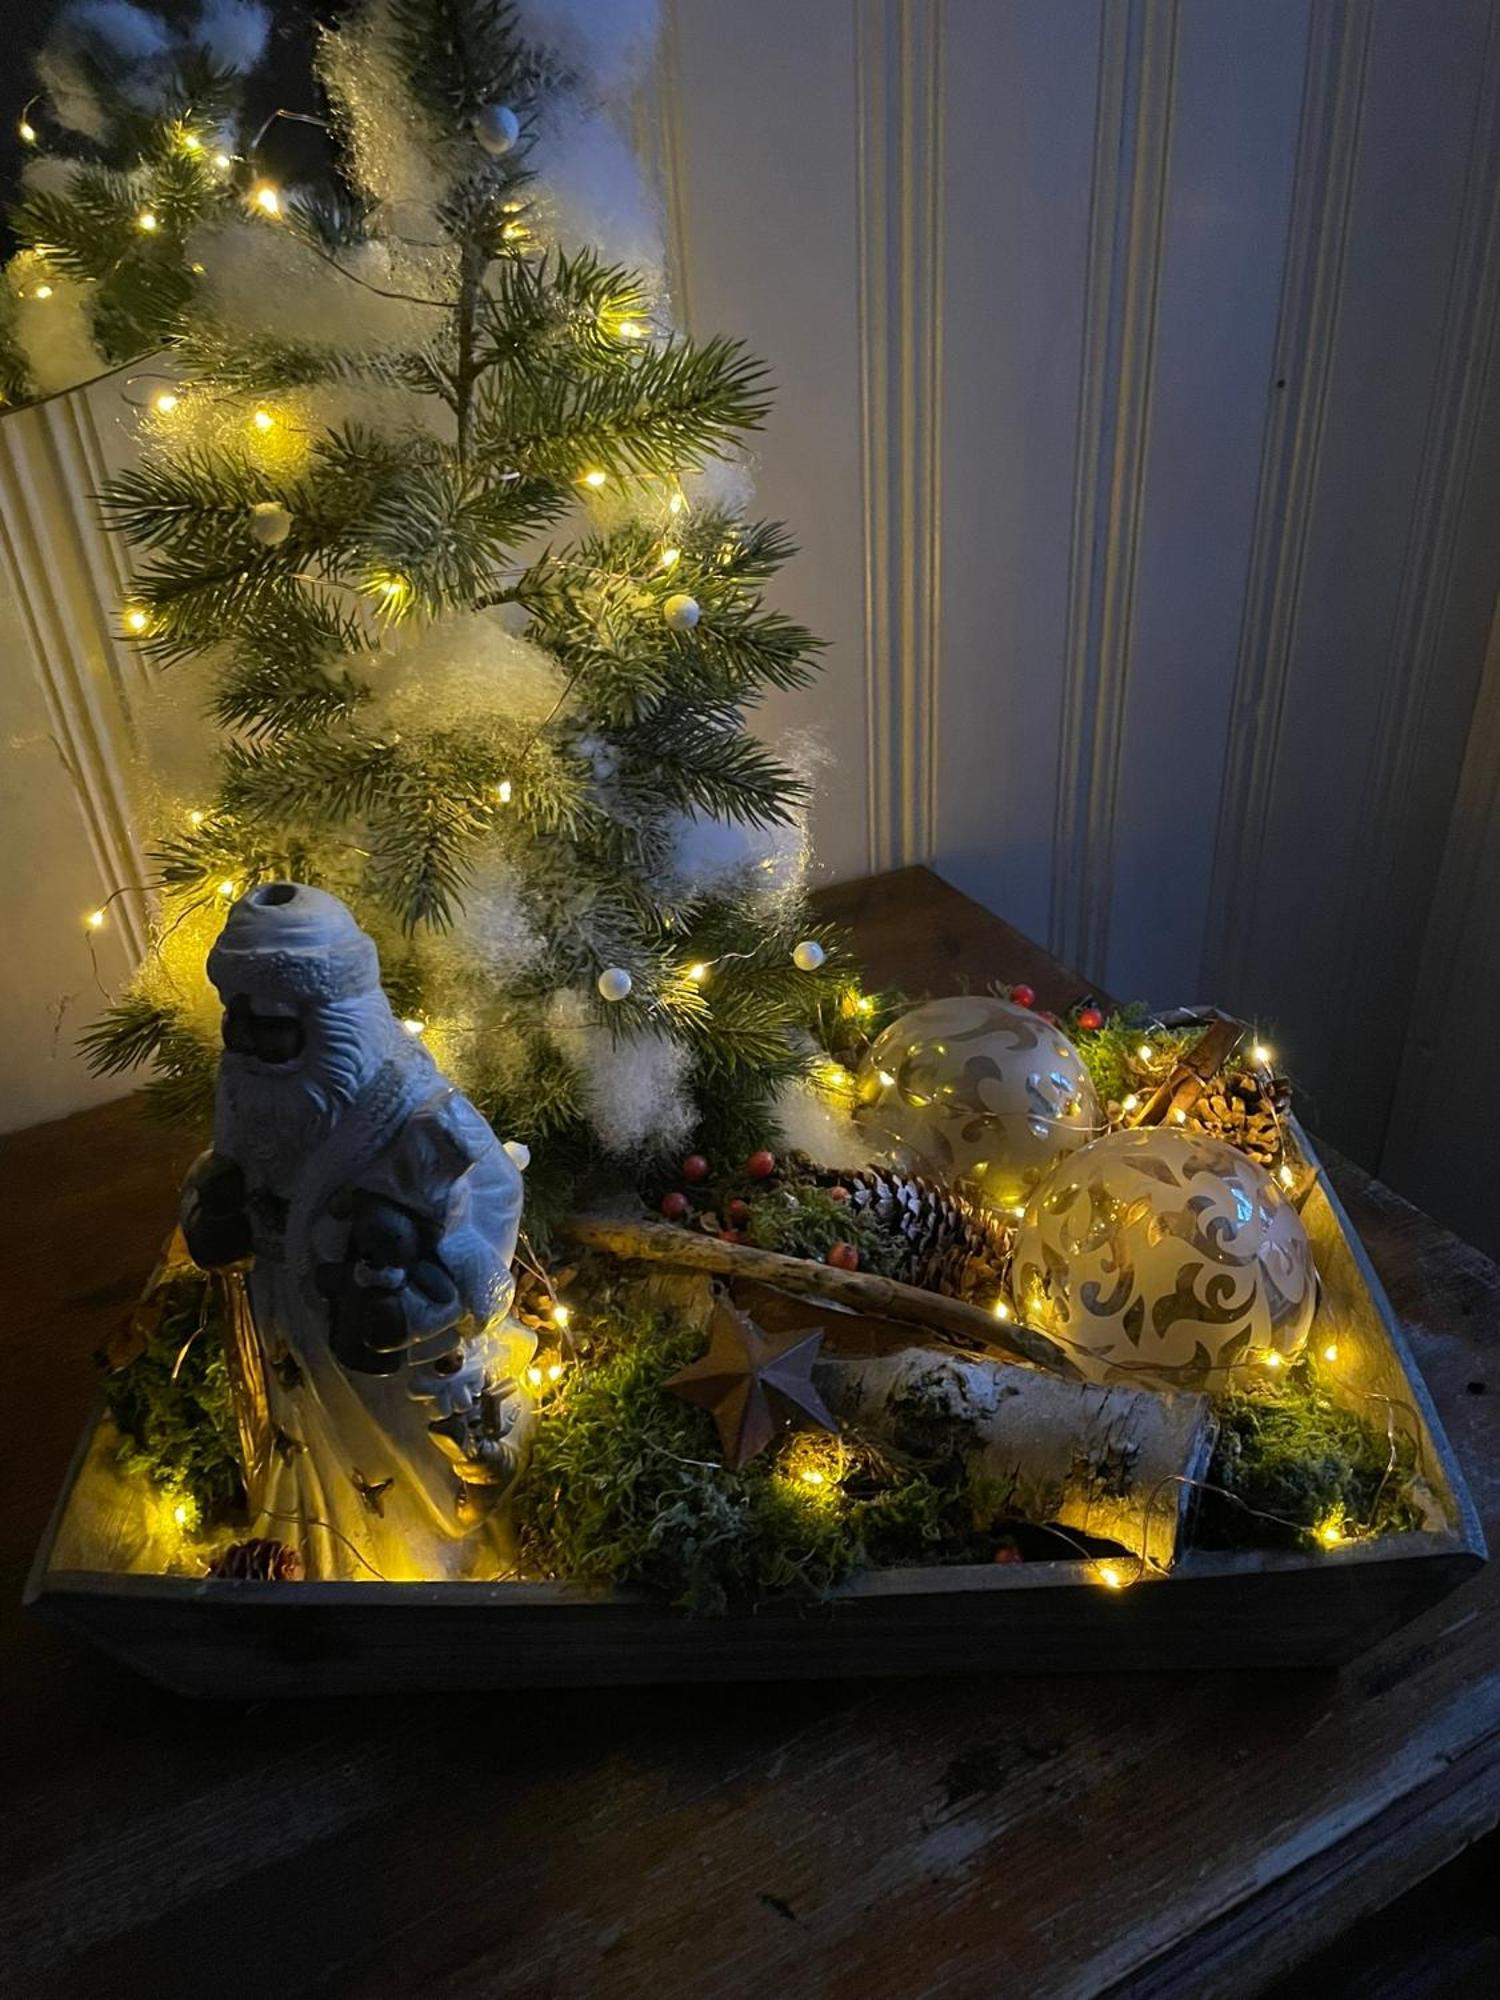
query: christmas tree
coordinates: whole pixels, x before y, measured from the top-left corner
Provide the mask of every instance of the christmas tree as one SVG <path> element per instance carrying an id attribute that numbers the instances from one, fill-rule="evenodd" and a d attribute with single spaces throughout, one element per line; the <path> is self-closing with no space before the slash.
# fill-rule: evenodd
<path id="1" fill-rule="evenodd" d="M 780 525 L 746 519 L 740 447 L 769 407 L 764 372 L 733 339 L 688 340 L 672 328 L 664 279 L 583 238 L 591 180 L 618 202 L 635 168 L 603 101 L 628 70 L 641 10 L 583 8 L 557 0 L 372 0 L 319 42 L 316 84 L 334 158 L 325 186 L 273 186 L 235 122 L 235 97 L 264 37 L 264 14 L 242 0 L 216 0 L 191 32 L 114 2 L 67 16 L 24 124 L 42 154 L 13 220 L 24 246 L 11 268 L 4 348 L 12 395 L 55 387 L 59 337 L 146 382 L 139 459 L 101 497 L 133 560 L 122 628 L 159 673 L 165 724 L 214 751 L 197 785 L 165 781 L 172 758 L 151 759 L 144 786 L 159 920 L 149 961 L 86 1037 L 90 1061 L 110 1074 L 146 1066 L 159 1105 L 190 1117 L 208 1102 L 218 1052 L 217 1008 L 200 966 L 228 904 L 254 881 L 287 876 L 336 891 L 378 939 L 392 1003 L 506 1137 L 533 1149 L 528 1208 L 533 1229 L 598 1176 L 633 1180 L 689 1149 L 736 1160 L 821 1116 L 834 1152 L 828 1057 L 866 1004 L 805 906 L 807 760 L 772 754 L 746 725 L 758 699 L 807 683 L 818 643 L 762 595 L 793 547 Z"/>

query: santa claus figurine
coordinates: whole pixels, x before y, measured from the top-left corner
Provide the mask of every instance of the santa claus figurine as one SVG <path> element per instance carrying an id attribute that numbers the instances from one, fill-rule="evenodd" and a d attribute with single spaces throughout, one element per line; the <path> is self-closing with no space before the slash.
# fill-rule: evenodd
<path id="1" fill-rule="evenodd" d="M 206 1268 L 249 1263 L 248 1290 L 264 1382 L 264 1459 L 249 1484 L 259 1532 L 297 1545 L 309 1577 L 415 1578 L 494 1573 L 494 1501 L 518 1472 L 532 1411 L 520 1383 L 535 1337 L 506 1319 L 522 1200 L 521 1174 L 481 1116 L 395 1018 L 380 985 L 376 947 L 340 901 L 323 891 L 285 881 L 258 885 L 235 904 L 207 963 L 224 1008 L 213 1149 L 197 1161 L 183 1190 L 182 1225 L 191 1255 Z"/>

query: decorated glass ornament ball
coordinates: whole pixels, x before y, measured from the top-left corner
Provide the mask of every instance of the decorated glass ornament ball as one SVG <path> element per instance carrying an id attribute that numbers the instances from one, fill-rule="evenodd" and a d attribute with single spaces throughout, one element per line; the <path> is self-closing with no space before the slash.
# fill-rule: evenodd
<path id="1" fill-rule="evenodd" d="M 1266 1172 L 1228 1144 L 1205 1136 L 1154 1127 L 1112 1132 L 1057 1164 L 1032 1195 L 1016 1234 L 1011 1283 L 1017 1310 L 1026 1323 L 1059 1342 L 1089 1380 L 1174 1388 L 1218 1388 L 1272 1371 L 1301 1354 L 1316 1308 L 1317 1282 L 1310 1244 L 1299 1215 Z"/>
<path id="2" fill-rule="evenodd" d="M 928 1001 L 889 1024 L 877 1038 L 859 1074 L 856 1117 L 864 1134 L 881 1143 L 901 1165 L 944 1178 L 971 1180 L 996 1205 L 1016 1211 L 1052 1165 L 1094 1137 L 1105 1123 L 1087 1071 L 1068 1037 L 1023 1007 L 979 994 Z"/>

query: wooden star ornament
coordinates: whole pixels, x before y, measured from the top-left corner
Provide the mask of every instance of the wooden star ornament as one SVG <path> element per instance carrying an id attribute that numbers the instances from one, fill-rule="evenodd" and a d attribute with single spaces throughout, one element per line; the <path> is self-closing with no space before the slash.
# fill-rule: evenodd
<path id="1" fill-rule="evenodd" d="M 711 1315 L 709 1348 L 703 1358 L 668 1378 L 663 1386 L 670 1392 L 709 1411 L 718 1427 L 725 1466 L 736 1471 L 743 1467 L 785 1427 L 803 1422 L 836 1433 L 840 1427 L 813 1385 L 812 1372 L 823 1338 L 822 1329 L 766 1334 L 751 1317 L 720 1296 Z"/>

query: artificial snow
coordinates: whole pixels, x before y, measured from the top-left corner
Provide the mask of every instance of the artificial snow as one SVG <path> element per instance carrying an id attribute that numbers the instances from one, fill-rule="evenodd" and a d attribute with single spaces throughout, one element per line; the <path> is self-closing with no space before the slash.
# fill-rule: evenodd
<path id="1" fill-rule="evenodd" d="M 461 728 L 477 714 L 495 713 L 519 724 L 539 722 L 554 709 L 564 681 L 554 656 L 510 630 L 495 611 L 476 611 L 394 628 L 377 652 L 360 660 L 358 669 L 373 690 L 367 713 L 376 725 L 407 730 Z"/>
<path id="2" fill-rule="evenodd" d="M 93 288 L 49 267 L 33 252 L 23 250 L 12 261 L 6 275 L 15 295 L 10 314 L 12 336 L 24 354 L 31 379 L 39 395 L 52 394 L 92 379 L 106 369 L 106 361 L 94 343 L 89 310 Z M 35 292 L 42 283 L 51 288 L 49 297 L 38 298 Z"/>
<path id="3" fill-rule="evenodd" d="M 573 75 L 603 95 L 626 91 L 637 81 L 652 53 L 659 26 L 659 0 L 519 0 L 518 14 L 521 32 L 528 41 L 552 51 Z"/>
<path id="4" fill-rule="evenodd" d="M 242 74 L 254 68 L 264 53 L 270 29 L 270 11 L 256 0 L 207 0 L 192 38 L 206 48 L 215 61 L 223 67 Z"/>
<path id="5" fill-rule="evenodd" d="M 368 242 L 323 255 L 284 227 L 247 218 L 217 222 L 193 232 L 186 247 L 189 259 L 203 266 L 201 285 L 206 309 L 241 334 L 262 334 L 285 341 L 310 343 L 348 353 L 384 348 L 413 349 L 424 345 L 443 321 L 437 306 L 385 295 L 395 290 L 388 252 L 380 242 Z"/>
<path id="6" fill-rule="evenodd" d="M 414 242 L 440 240 L 442 232 L 435 213 L 449 189 L 454 151 L 406 94 L 394 45 L 395 30 L 389 5 L 378 2 L 322 39 L 317 62 L 348 146 L 354 179 L 385 207 L 385 225 Z"/>
<path id="7" fill-rule="evenodd" d="M 782 1085 L 774 1104 L 774 1116 L 791 1150 L 803 1152 L 817 1163 L 831 1168 L 850 1169 L 868 1165 L 872 1151 L 870 1140 L 860 1132 L 847 1110 L 833 1102 L 809 1080 L 797 1079 Z"/>
<path id="8" fill-rule="evenodd" d="M 86 39 L 96 37 L 121 56 L 134 61 L 162 58 L 170 47 L 170 33 L 165 20 L 123 0 L 82 0 L 59 15 L 56 32 L 70 39 Z"/>
<path id="9" fill-rule="evenodd" d="M 577 989 L 560 989 L 549 998 L 546 1023 L 553 1040 L 579 1071 L 585 1112 L 607 1153 L 626 1157 L 646 1147 L 666 1149 L 684 1142 L 692 1128 L 695 1114 L 685 1088 L 692 1055 L 686 1044 L 656 1030 L 617 1035 L 594 1018 L 595 1001 Z"/>
<path id="10" fill-rule="evenodd" d="M 102 105 L 74 56 L 63 45 L 52 45 L 39 52 L 34 67 L 54 118 L 60 126 L 103 144 L 108 134 L 108 123 Z"/>
<path id="11" fill-rule="evenodd" d="M 610 263 L 624 265 L 658 288 L 664 288 L 665 245 L 660 204 L 647 185 L 634 148 L 605 111 L 581 101 L 563 97 L 546 113 L 529 160 L 538 177 L 529 194 L 529 209 L 539 236 L 571 255 L 591 250 Z"/>
<path id="12" fill-rule="evenodd" d="M 533 927 L 523 900 L 519 878 L 504 856 L 484 852 L 474 866 L 461 895 L 462 921 L 453 931 L 437 934 L 428 950 L 439 963 L 451 954 L 450 975 L 460 975 L 464 964 L 475 961 L 504 985 L 520 975 L 542 955 L 546 942 Z"/>

